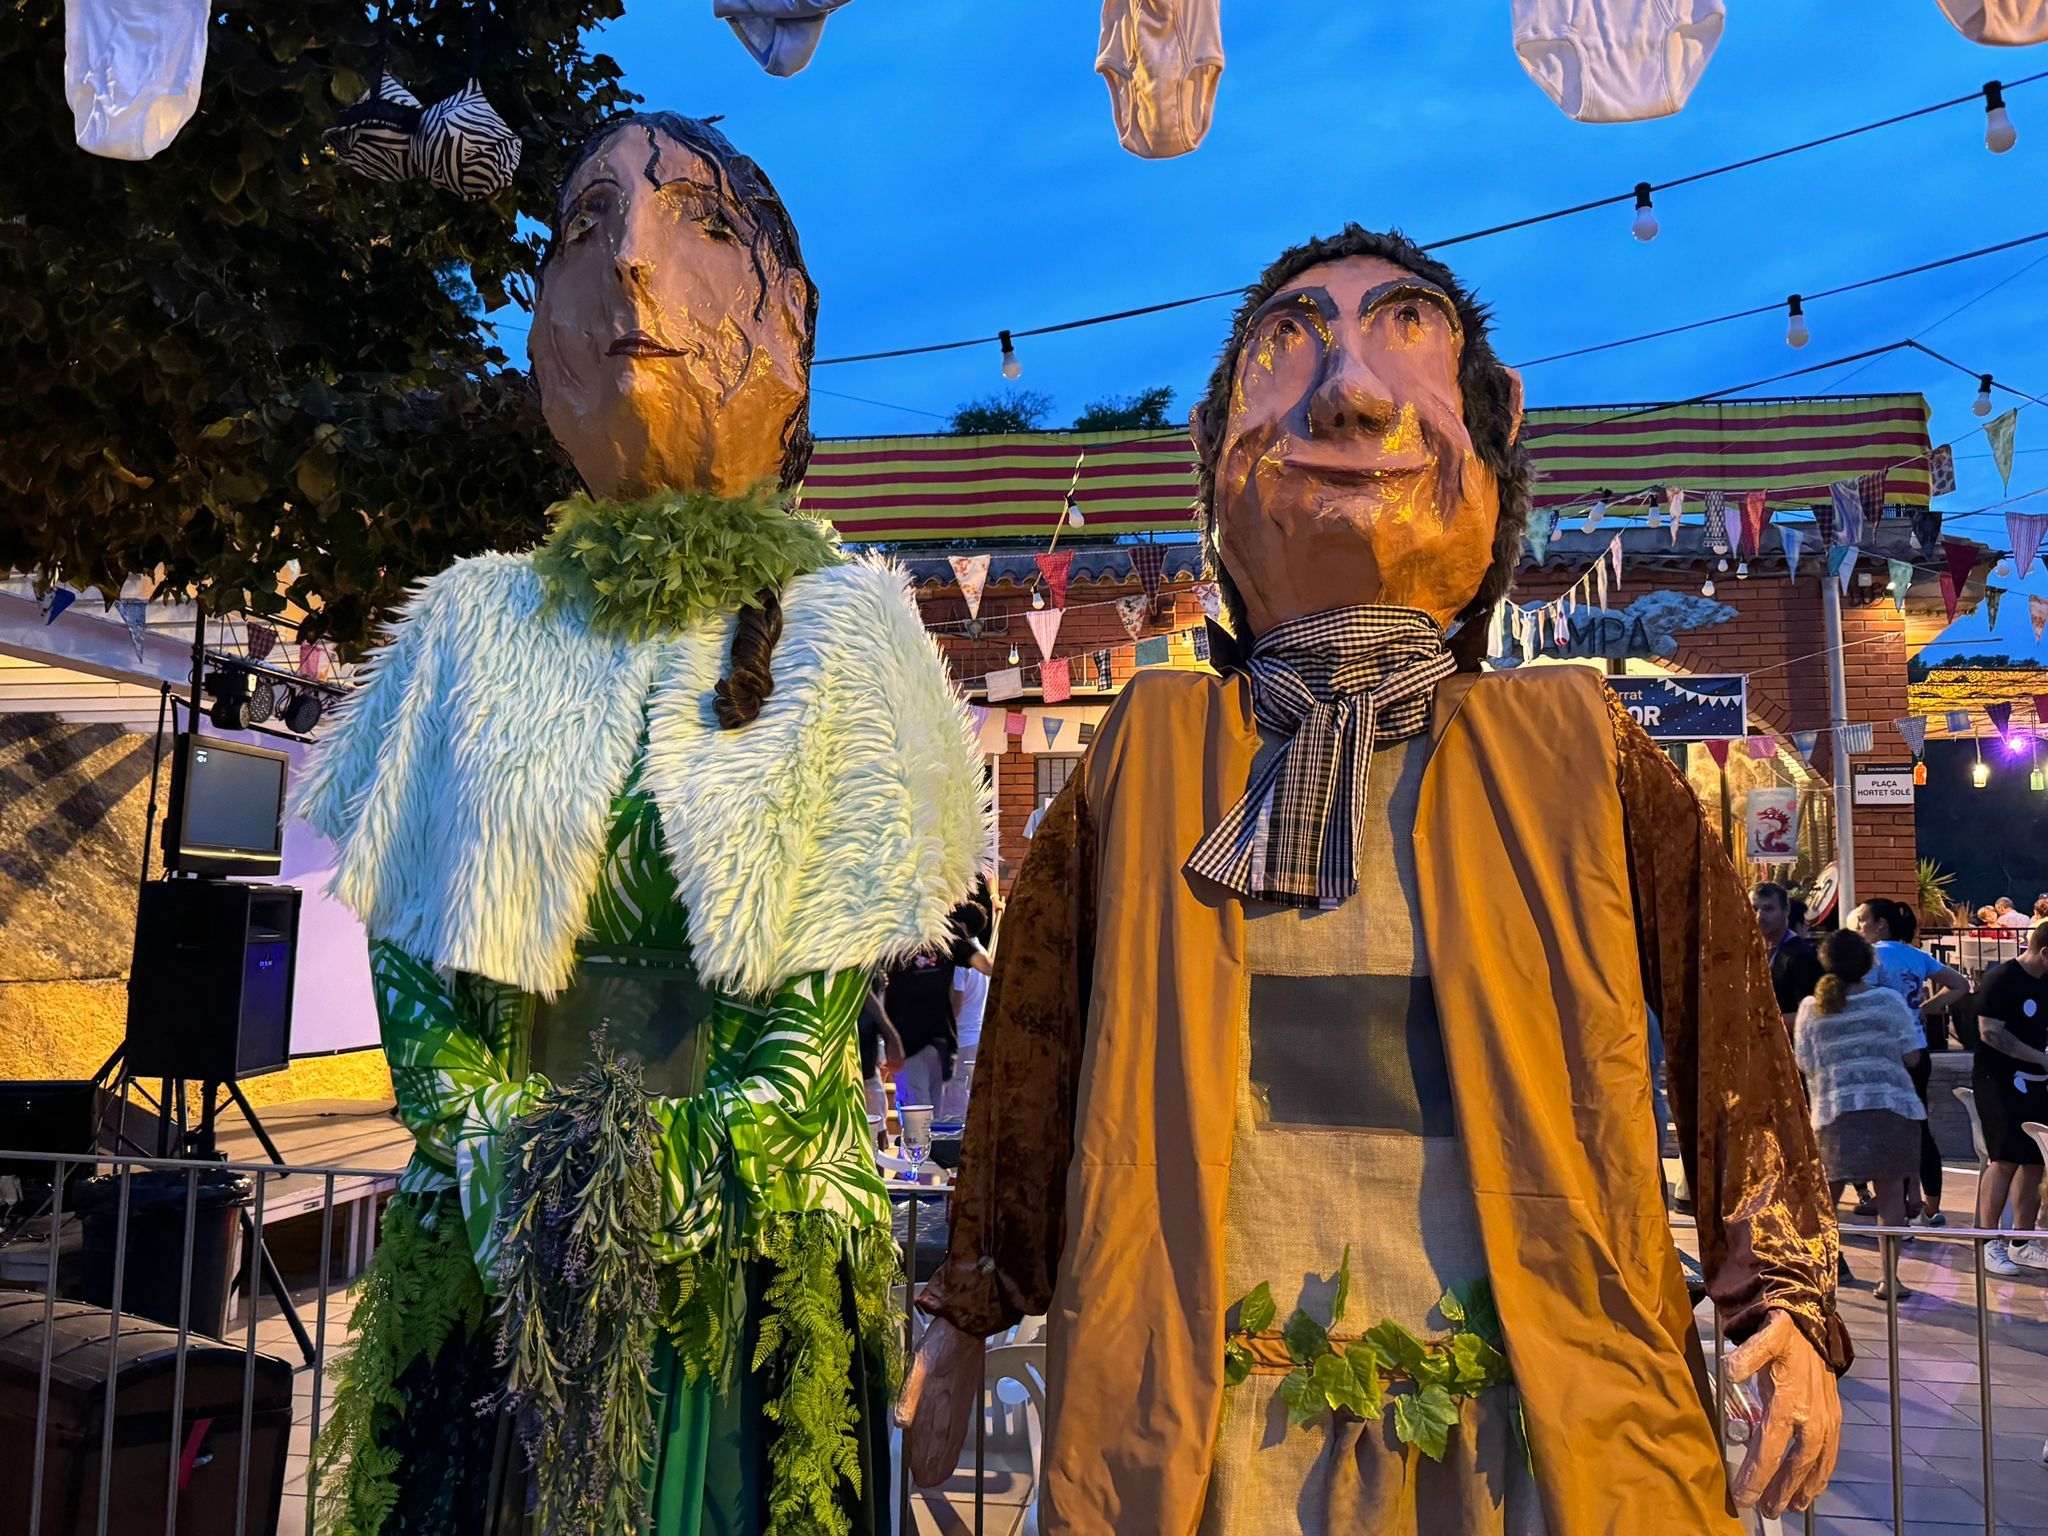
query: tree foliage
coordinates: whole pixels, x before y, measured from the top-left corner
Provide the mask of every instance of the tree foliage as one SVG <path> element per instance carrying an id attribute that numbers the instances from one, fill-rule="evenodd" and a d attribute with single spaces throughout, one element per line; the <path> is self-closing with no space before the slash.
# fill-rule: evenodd
<path id="1" fill-rule="evenodd" d="M 1052 408 L 1051 396 L 1032 390 L 1009 390 L 965 402 L 956 408 L 949 422 L 949 431 L 956 434 L 975 435 L 1028 432 L 1041 429 Z"/>
<path id="2" fill-rule="evenodd" d="M 1167 416 L 1174 392 L 1170 386 L 1158 386 L 1130 396 L 1109 396 L 1088 405 L 1073 424 L 1075 431 L 1102 431 L 1135 429 L 1170 429 L 1174 424 Z"/>
<path id="3" fill-rule="evenodd" d="M 572 483 L 525 376 L 509 369 L 478 309 L 524 298 L 538 267 L 541 220 L 571 151 L 599 119 L 632 101 L 611 58 L 586 51 L 584 32 L 622 12 L 621 0 L 526 0 L 491 7 L 457 0 L 389 0 L 384 28 L 360 0 L 215 0 L 199 111 L 167 149 L 144 164 L 100 159 L 77 148 L 63 91 L 64 24 L 59 0 L 16 0 L 0 27 L 0 475 L 0 565 L 112 591 L 124 575 L 161 569 L 164 590 L 199 593 L 211 609 L 277 613 L 290 601 L 317 610 L 303 632 L 355 645 L 413 581 L 481 548 L 534 542 L 545 505 Z M 367 89 L 380 61 L 429 105 L 473 75 L 524 144 L 515 184 L 486 202 L 467 203 L 419 179 L 381 184 L 346 170 L 323 145 L 322 132 Z"/>

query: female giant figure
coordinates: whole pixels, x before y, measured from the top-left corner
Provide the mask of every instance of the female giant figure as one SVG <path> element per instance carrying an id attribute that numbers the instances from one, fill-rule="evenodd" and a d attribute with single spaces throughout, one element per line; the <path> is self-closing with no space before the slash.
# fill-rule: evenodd
<path id="1" fill-rule="evenodd" d="M 826 530 L 784 509 L 809 460 L 808 383 L 817 303 L 788 213 L 764 175 L 711 125 L 663 113 L 620 117 L 593 137 L 562 187 L 529 345 L 548 420 L 590 492 L 562 503 L 540 551 L 467 559 L 422 585 L 300 787 L 299 813 L 338 844 L 337 892 L 364 918 L 396 1098 L 419 1143 L 364 1295 L 325 1453 L 329 1530 L 471 1531 L 531 1476 L 533 1513 L 542 1529 L 615 1534 L 883 1531 L 893 1251 L 866 1124 L 854 1029 L 870 970 L 933 939 L 977 872 L 988 810 L 966 723 L 901 577 L 883 565 L 840 559 Z"/>

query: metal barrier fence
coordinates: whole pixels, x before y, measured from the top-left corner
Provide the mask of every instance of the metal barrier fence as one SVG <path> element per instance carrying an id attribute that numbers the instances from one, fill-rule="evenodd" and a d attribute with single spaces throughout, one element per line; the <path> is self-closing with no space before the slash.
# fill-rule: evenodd
<path id="1" fill-rule="evenodd" d="M 337 1187 L 368 1178 L 389 1186 L 389 1170 L 207 1162 L 101 1155 L 92 1160 L 0 1152 L 0 1162 L 51 1165 L 51 1198 L 30 1233 L 0 1231 L 0 1310 L 40 1314 L 35 1345 L 8 1344 L 24 1330 L 0 1331 L 0 1406 L 5 1404 L 9 1372 L 27 1368 L 20 1354 L 41 1352 L 34 1387 L 34 1438 L 26 1452 L 12 1436 L 0 1487 L 23 1499 L 25 1508 L 0 1507 L 0 1536 L 69 1536 L 89 1528 L 98 1536 L 144 1530 L 134 1511 L 160 1494 L 165 1536 L 180 1531 L 179 1508 L 206 1450 L 212 1420 L 187 1425 L 187 1369 L 196 1349 L 217 1367 L 221 1345 L 192 1324 L 201 1178 L 228 1172 L 252 1179 L 249 1228 L 260 1238 L 273 1183 L 289 1178 L 318 1181 L 323 1195 L 317 1205 L 296 1204 L 320 1218 L 317 1269 L 300 1284 L 312 1291 L 312 1348 L 303 1366 L 291 1369 L 293 1406 L 282 1446 L 271 1436 L 263 1446 L 272 1463 L 309 1457 L 325 1415 L 331 1300 L 336 1294 L 333 1234 Z M 65 1209 L 70 1174 L 112 1167 L 117 1182 L 108 1304 L 91 1319 L 105 1330 L 104 1394 L 95 1449 L 71 1451 L 68 1506 L 52 1509 L 45 1486 L 57 1448 L 51 1430 L 59 1317 L 86 1316 L 63 1296 L 67 1253 L 77 1253 L 75 1213 Z M 293 1509 L 290 1527 L 279 1523 L 289 1505 L 282 1465 L 257 1466 L 258 1362 L 273 1381 L 282 1365 L 257 1347 L 264 1288 L 282 1310 L 294 1303 L 277 1267 L 259 1262 L 257 1249 L 245 1243 L 240 1278 L 240 1345 L 239 1432 L 235 1441 L 233 1525 L 215 1508 L 181 1528 L 255 1536 L 292 1527 L 314 1532 L 319 1491 L 308 1459 L 302 1512 Z M 124 1437 L 117 1431 L 123 1335 L 176 1333 L 168 1414 L 148 1416 L 162 1425 L 162 1484 L 113 1474 Z M 138 1265 L 152 1262 L 145 1252 L 131 1261 L 131 1200 L 137 1174 L 164 1175 L 183 1184 L 174 1328 L 124 1312 Z M 1895 1278 L 1901 1241 L 1971 1247 L 1974 1259 L 1977 1376 L 1985 1533 L 1997 1531 L 1990 1323 L 1984 1244 L 2011 1234 L 1972 1228 L 1913 1230 L 1844 1224 L 1844 1236 L 1877 1238 L 1886 1277 Z M 1892 1529 L 1906 1531 L 1899 1301 L 1895 1284 L 1887 1287 L 1885 1368 L 1890 1412 Z M 905 1337 L 914 1338 L 918 1232 L 922 1208 L 949 1198 L 945 1188 L 902 1188 L 892 1192 L 904 1209 Z M 991 1409 L 987 1388 L 976 1421 L 971 1517 L 976 1536 L 984 1529 L 984 1437 Z M 1733 1445 L 1724 1342 L 1714 1320 L 1714 1393 L 1724 1447 Z M 898 1530 L 918 1530 L 907 1454 L 899 1453 L 895 1474 Z M 95 1498 L 84 1499 L 85 1468 L 95 1468 Z M 44 1284 L 24 1286 L 40 1253 Z M 307 1386 L 305 1414 L 295 1411 L 300 1382 Z M 144 1282 L 162 1287 L 165 1272 L 144 1275 Z M 17 1475 L 25 1460 L 30 1476 L 24 1488 Z M 1803 1529 L 1814 1532 L 1814 1515 L 1808 1512 Z"/>

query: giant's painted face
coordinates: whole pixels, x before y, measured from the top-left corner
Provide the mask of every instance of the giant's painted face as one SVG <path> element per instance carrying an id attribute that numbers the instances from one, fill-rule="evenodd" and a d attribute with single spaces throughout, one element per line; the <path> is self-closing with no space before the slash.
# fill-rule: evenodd
<path id="1" fill-rule="evenodd" d="M 1242 597 L 1255 634 L 1293 617 L 1353 604 L 1377 603 L 1421 609 L 1446 624 L 1474 597 L 1490 563 L 1499 503 L 1495 477 L 1477 457 L 1464 421 L 1458 370 L 1463 337 L 1454 304 L 1437 286 L 1382 258 L 1359 256 L 1319 264 L 1302 272 L 1266 302 L 1247 327 L 1214 469 L 1218 550 Z"/>
<path id="2" fill-rule="evenodd" d="M 771 262 L 757 270 L 755 231 L 713 163 L 652 125 L 635 123 L 615 129 L 573 173 L 561 194 L 560 238 L 547 266 L 529 338 L 529 352 L 547 421 L 595 495 L 636 496 L 670 488 L 736 494 L 776 477 L 782 463 L 785 430 L 809 391 L 805 359 L 806 277 Z"/>

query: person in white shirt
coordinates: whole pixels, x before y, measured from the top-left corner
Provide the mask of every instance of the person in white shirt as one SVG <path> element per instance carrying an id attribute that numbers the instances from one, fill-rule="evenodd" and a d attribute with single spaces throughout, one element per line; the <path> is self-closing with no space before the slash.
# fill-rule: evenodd
<path id="1" fill-rule="evenodd" d="M 1998 927 L 2018 929 L 2030 929 L 2038 919 L 2017 909 L 2009 897 L 2000 897 L 1995 904 L 1995 921 Z"/>

